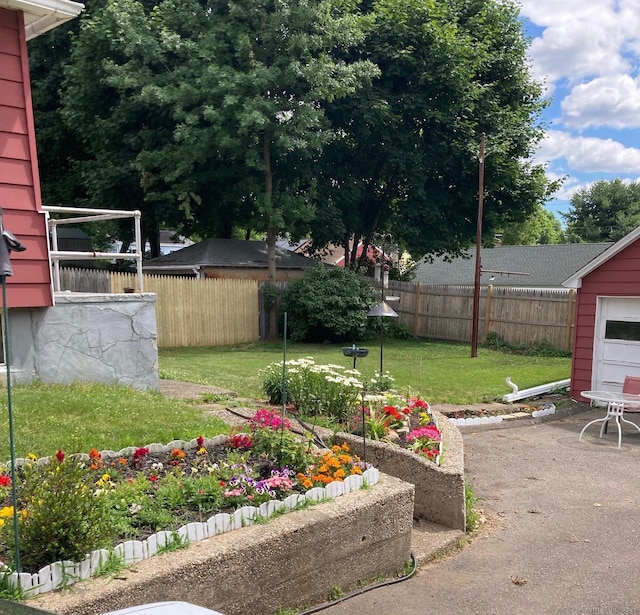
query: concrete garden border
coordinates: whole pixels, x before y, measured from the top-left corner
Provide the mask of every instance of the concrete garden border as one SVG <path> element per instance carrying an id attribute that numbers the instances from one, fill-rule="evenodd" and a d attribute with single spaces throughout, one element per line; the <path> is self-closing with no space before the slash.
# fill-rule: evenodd
<path id="1" fill-rule="evenodd" d="M 382 472 L 394 476 L 415 486 L 415 502 L 414 517 L 454 529 L 465 530 L 466 518 L 464 470 L 463 443 L 460 431 L 441 413 L 431 411 L 436 418 L 443 440 L 444 447 L 440 466 L 436 465 L 422 456 L 393 444 L 370 440 L 366 440 L 366 460 Z M 352 452 L 364 458 L 365 454 L 362 437 L 341 432 L 335 437 L 339 443 L 347 442 Z"/>
<path id="2" fill-rule="evenodd" d="M 97 615 L 103 612 L 156 601 L 182 600 L 220 611 L 228 615 L 267 615 L 281 608 L 302 608 L 325 602 L 334 587 L 348 589 L 382 575 L 392 575 L 403 571 L 405 565 L 410 559 L 415 487 L 394 477 L 381 475 L 380 480 L 373 488 L 347 494 L 337 499 L 270 520 L 266 525 L 253 525 L 201 541 L 184 550 L 164 554 L 139 562 L 112 579 L 94 579 L 79 583 L 66 591 L 44 594 L 28 601 L 29 605 L 66 615 Z"/>

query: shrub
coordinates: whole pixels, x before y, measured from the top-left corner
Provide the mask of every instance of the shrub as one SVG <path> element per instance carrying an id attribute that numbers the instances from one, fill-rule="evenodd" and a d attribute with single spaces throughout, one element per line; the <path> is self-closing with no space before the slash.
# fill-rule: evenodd
<path id="1" fill-rule="evenodd" d="M 523 344 L 517 345 L 511 344 L 505 341 L 495 332 L 490 332 L 482 346 L 486 348 L 507 353 L 528 356 L 553 357 L 571 357 L 571 351 L 557 348 L 546 341 L 542 341 L 534 344 Z"/>
<path id="2" fill-rule="evenodd" d="M 89 552 L 110 545 L 115 535 L 112 527 L 107 499 L 97 495 L 91 477 L 82 461 L 59 454 L 57 458 L 52 456 L 50 463 L 41 465 L 34 463 L 25 466 L 23 472 L 24 479 L 20 491 L 20 509 L 19 526 L 21 561 L 26 569 L 38 570 L 49 563 L 60 560 L 80 561 Z M 5 523 L 2 531 L 12 531 L 12 523 Z M 12 543 L 4 535 L 7 546 Z"/>
<path id="3" fill-rule="evenodd" d="M 284 293 L 282 307 L 287 313 L 291 336 L 294 341 L 309 342 L 341 342 L 365 339 L 368 333 L 369 321 L 366 314 L 376 303 L 374 289 L 370 281 L 362 276 L 347 269 L 318 267 L 306 272 L 303 278 L 289 283 Z"/>

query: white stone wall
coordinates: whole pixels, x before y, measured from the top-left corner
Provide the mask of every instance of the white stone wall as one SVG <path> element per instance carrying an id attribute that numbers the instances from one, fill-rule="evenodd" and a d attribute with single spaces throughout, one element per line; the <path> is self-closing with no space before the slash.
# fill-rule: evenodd
<path id="1" fill-rule="evenodd" d="M 55 307 L 9 310 L 9 326 L 12 380 L 17 383 L 29 383 L 36 379 L 46 383 L 96 382 L 115 383 L 143 390 L 156 390 L 158 386 L 157 330 L 155 304 L 156 297 L 153 293 L 111 294 L 55 293 Z"/>

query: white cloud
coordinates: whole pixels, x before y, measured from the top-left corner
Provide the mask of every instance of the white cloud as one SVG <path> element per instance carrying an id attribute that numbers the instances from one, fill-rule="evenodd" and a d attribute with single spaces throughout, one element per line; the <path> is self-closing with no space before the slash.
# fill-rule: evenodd
<path id="1" fill-rule="evenodd" d="M 564 79 L 573 84 L 578 83 L 584 79 L 626 72 L 632 67 L 634 57 L 640 50 L 638 39 L 640 12 L 640 0 L 563 0 L 523 0 L 521 14 L 544 29 L 541 36 L 533 40 L 530 53 L 534 75 L 539 79 L 546 80 L 550 89 L 559 81 Z"/>
<path id="2" fill-rule="evenodd" d="M 592 126 L 608 126 L 618 129 L 640 127 L 640 80 L 632 78 L 629 74 L 620 74 L 599 78 L 574 87 L 569 95 L 562 100 L 563 121 L 566 125 L 582 129 Z"/>
<path id="3" fill-rule="evenodd" d="M 547 132 L 536 155 L 536 162 L 548 162 L 561 159 L 566 161 L 566 173 L 601 173 L 627 175 L 635 175 L 640 174 L 640 149 L 627 147 L 612 139 L 603 139 L 594 137 L 574 136 L 565 132 L 552 130 Z"/>

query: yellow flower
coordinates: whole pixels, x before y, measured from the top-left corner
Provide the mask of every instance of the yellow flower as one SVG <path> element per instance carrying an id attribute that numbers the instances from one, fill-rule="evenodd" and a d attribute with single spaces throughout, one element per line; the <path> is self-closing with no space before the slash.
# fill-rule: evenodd
<path id="1" fill-rule="evenodd" d="M 0 518 L 5 518 L 12 517 L 14 512 L 14 507 L 12 506 L 7 506 L 0 508 Z"/>
<path id="2" fill-rule="evenodd" d="M 33 461 L 37 461 L 38 457 L 33 453 L 29 453 L 27 456 L 27 459 Z"/>

